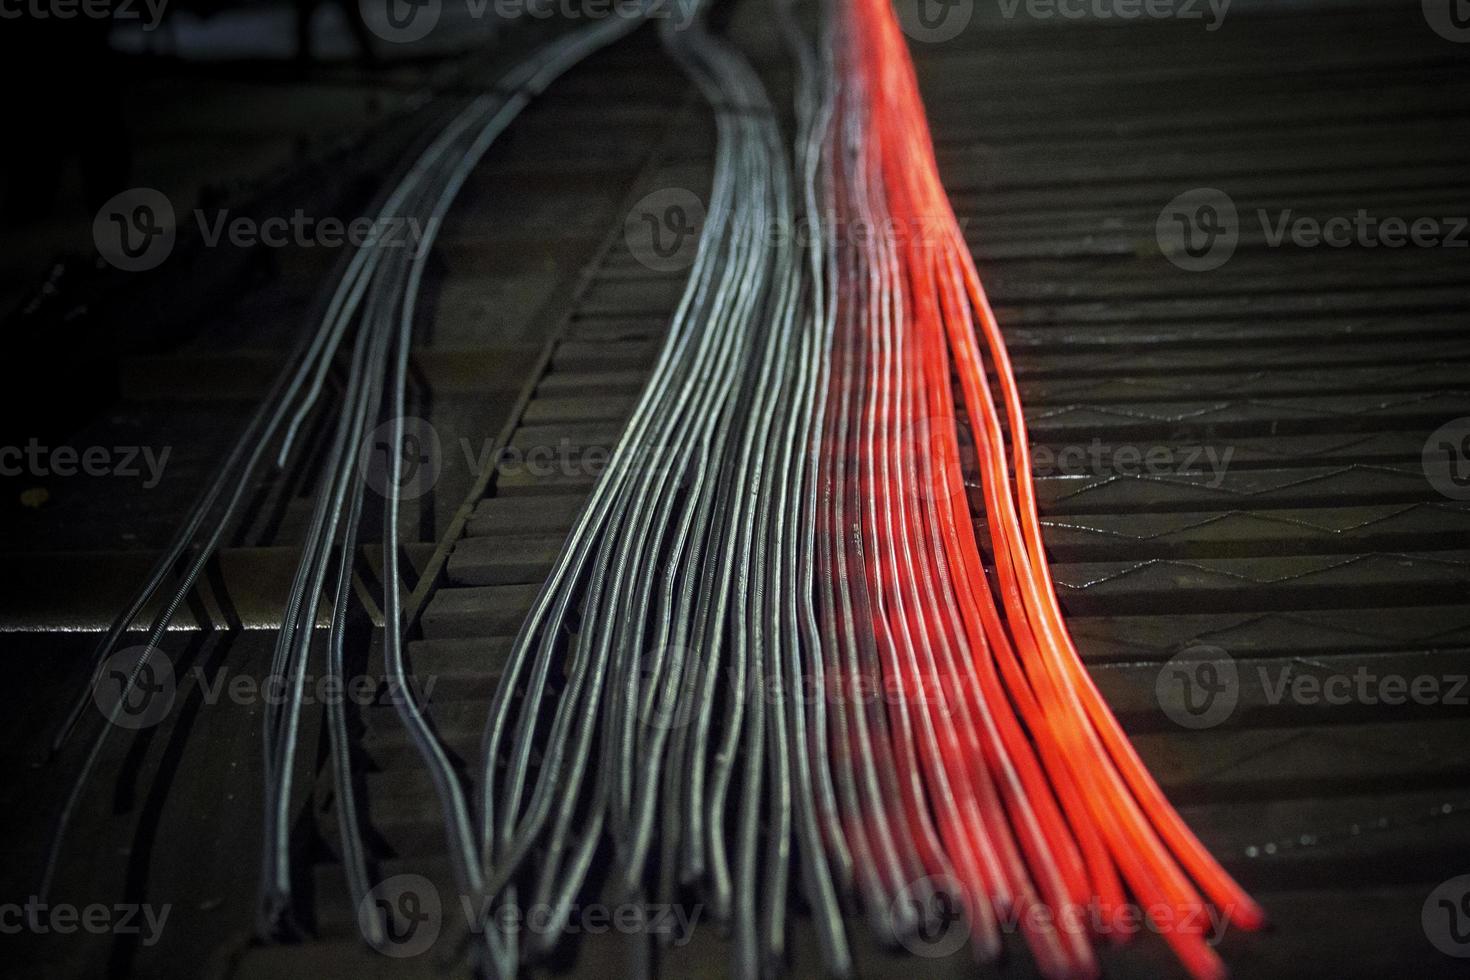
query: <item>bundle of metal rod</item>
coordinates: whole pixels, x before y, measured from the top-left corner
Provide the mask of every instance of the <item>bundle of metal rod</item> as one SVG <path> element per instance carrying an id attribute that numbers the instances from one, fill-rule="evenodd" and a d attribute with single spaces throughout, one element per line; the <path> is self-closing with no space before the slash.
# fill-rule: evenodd
<path id="1" fill-rule="evenodd" d="M 1122 939 L 1135 908 L 1173 912 L 1163 935 L 1195 977 L 1218 977 L 1224 968 L 1193 923 L 1208 901 L 1243 928 L 1259 927 L 1263 913 L 1207 854 L 1162 796 L 1089 679 L 1065 628 L 1042 548 L 1024 418 L 1002 337 L 940 182 L 911 63 L 888 0 L 834 0 L 821 6 L 822 32 L 805 36 L 787 0 L 773 0 L 793 72 L 794 148 L 755 70 L 702 20 L 659 21 L 663 44 L 713 108 L 717 136 L 712 187 L 692 269 L 646 389 L 516 638 L 488 714 L 473 805 L 413 696 L 403 656 L 397 549 L 401 456 L 392 451 L 382 510 L 384 662 L 400 715 L 434 780 L 459 889 L 485 917 L 476 924 L 483 972 L 504 977 L 556 945 L 605 845 L 618 898 L 670 900 L 697 888 L 733 936 L 733 974 L 773 974 L 783 964 L 793 868 L 830 975 L 851 973 L 842 909 L 855 898 L 884 938 L 902 940 L 922 925 L 924 891 L 939 882 L 963 908 L 979 958 L 998 957 L 1007 925 L 1018 925 L 1046 977 L 1094 975 L 1098 916 Z M 305 677 L 315 656 L 341 678 L 352 568 L 370 501 L 360 463 L 364 438 L 379 418 L 391 419 L 390 447 L 401 445 L 409 343 L 431 235 L 483 152 L 537 90 L 636 22 L 619 16 L 547 47 L 442 130 L 383 199 L 382 216 L 414 216 L 431 234 L 416 253 L 368 248 L 353 255 L 323 317 L 234 448 L 153 575 L 98 648 L 99 666 L 150 600 L 166 598 L 148 638 L 155 644 L 218 543 L 270 446 L 282 462 L 317 404 L 339 349 L 350 349 L 344 393 L 331 407 L 317 498 L 270 668 L 291 696 L 265 716 L 266 800 L 260 932 L 289 932 L 292 891 L 290 820 Z M 356 903 L 369 892 L 369 864 L 358 820 L 346 721 L 338 704 L 327 713 L 343 861 Z M 960 412 L 972 430 L 982 506 L 972 513 L 960 447 Z M 60 824 L 64 831 L 108 728 L 89 753 Z M 521 949 L 519 906 L 550 910 Z M 333 611 L 323 645 L 315 625 L 326 596 Z M 377 945 L 381 924 L 364 917 L 364 939 Z M 973 528 L 981 516 L 990 541 L 987 557 Z M 57 743 L 76 725 L 84 694 Z"/>
<path id="2" fill-rule="evenodd" d="M 664 44 L 714 108 L 718 138 L 710 204 L 690 278 L 649 384 L 514 645 L 485 733 L 481 848 L 494 895 L 515 904 L 514 879 L 526 879 L 535 905 L 553 910 L 531 953 L 543 952 L 557 940 L 606 831 L 614 856 L 616 886 L 629 897 L 646 893 L 648 879 L 665 899 L 683 884 L 704 883 L 716 916 L 733 927 L 736 973 L 753 977 L 782 961 L 793 836 L 798 840 L 803 889 L 817 916 L 829 969 L 844 974 L 848 967 L 837 898 L 820 825 L 814 769 L 825 773 L 824 724 L 811 725 L 786 690 L 811 675 L 817 652 L 812 596 L 815 487 L 809 453 L 830 330 L 819 249 L 804 257 L 790 236 L 770 232 L 795 229 L 798 200 L 815 212 L 818 131 L 824 124 L 823 76 L 783 7 L 782 28 L 800 59 L 796 108 L 802 131 L 800 195 L 770 100 L 750 66 L 697 19 L 685 28 L 662 23 Z M 540 765 L 532 772 L 531 747 L 539 747 Z"/>
<path id="3" fill-rule="evenodd" d="M 1045 976 L 1084 977 L 1096 973 L 1096 916 L 1123 939 L 1132 908 L 1172 910 L 1163 933 L 1195 976 L 1214 977 L 1224 969 L 1193 923 L 1209 900 L 1244 928 L 1260 926 L 1262 914 L 1197 843 L 1158 791 L 1089 681 L 1063 624 L 1042 551 L 1021 408 L 1001 335 L 940 184 L 911 65 L 893 13 L 884 0 L 837 0 L 817 44 L 804 38 L 780 0 L 777 19 L 795 64 L 796 146 L 789 166 L 769 101 L 747 65 L 698 21 L 685 31 L 664 30 L 664 43 L 714 106 L 718 138 L 710 208 L 691 277 L 648 387 L 518 638 L 485 730 L 481 844 L 491 898 L 515 906 L 519 884 L 552 916 L 529 955 L 555 943 L 605 836 L 611 840 L 615 884 L 625 897 L 700 886 L 733 935 L 734 973 L 748 977 L 777 969 L 783 956 L 789 868 L 795 859 L 830 974 L 850 971 L 839 900 L 854 891 L 883 935 L 901 939 L 921 925 L 923 889 L 939 881 L 963 907 L 979 958 L 999 956 L 1005 926 L 1018 925 Z M 958 412 L 974 429 L 984 513 L 971 514 L 960 453 Z M 778 233 L 801 215 L 816 232 L 804 254 Z M 995 591 L 973 525 L 982 515 L 989 530 Z"/>
<path id="4" fill-rule="evenodd" d="M 1123 937 L 1129 907 L 1170 913 L 1159 929 L 1192 975 L 1221 976 L 1224 967 L 1202 933 L 1207 900 L 1243 929 L 1259 928 L 1264 916 L 1194 838 L 1157 788 L 1089 679 L 1062 620 L 1041 542 L 1024 417 L 1002 336 L 940 182 L 912 64 L 887 0 L 849 0 L 838 5 L 837 58 L 844 87 L 837 111 L 836 194 L 839 219 L 875 233 L 844 240 L 838 271 L 838 323 L 824 514 L 836 578 L 855 583 L 827 614 L 838 650 L 833 663 L 873 673 L 876 660 L 884 690 L 896 693 L 886 712 L 894 792 L 847 800 L 848 847 L 896 854 L 868 889 L 895 902 L 915 869 L 950 879 L 971 925 L 974 949 L 983 959 L 999 955 L 1001 923 L 1018 922 L 1045 976 L 1089 976 L 1097 971 L 1092 923 L 1101 915 L 1112 937 Z M 960 455 L 955 386 L 975 441 L 999 602 L 988 578 L 973 526 Z"/>
<path id="5" fill-rule="evenodd" d="M 59 752 L 78 726 L 108 658 L 150 602 L 161 606 L 147 630 L 146 649 L 153 652 L 232 523 L 261 464 L 274 448 L 277 466 L 284 466 L 308 417 L 323 414 L 331 436 L 319 466 L 313 510 L 277 638 L 269 679 L 287 693 L 283 704 L 268 703 L 264 727 L 265 808 L 260 933 L 269 938 L 291 930 L 292 884 L 290 822 L 298 741 L 309 664 L 319 657 L 325 665 L 321 676 L 343 681 L 344 641 L 355 555 L 368 536 L 362 529 L 362 516 L 375 499 L 367 483 L 366 440 L 386 414 L 390 448 L 402 445 L 408 361 L 418 294 L 435 234 L 452 201 L 483 154 L 533 97 L 577 62 L 635 28 L 641 18 L 622 15 L 576 30 L 543 47 L 505 76 L 494 90 L 472 100 L 428 144 L 393 186 L 379 196 L 377 228 L 410 216 L 426 233 L 414 250 L 370 241 L 350 256 L 320 321 L 295 351 L 129 606 L 117 617 L 94 653 L 94 676 L 73 705 L 52 745 Z M 413 695 L 404 663 L 397 551 L 401 454 L 390 450 L 382 494 L 384 656 L 386 679 L 398 710 L 437 786 L 461 886 L 472 894 L 481 883 L 465 793 Z M 339 699 L 326 699 L 344 865 L 354 900 L 360 902 L 370 886 L 367 856 L 358 817 L 345 717 Z M 65 833 L 104 745 L 147 659 L 135 665 L 109 718 L 105 718 L 79 768 L 53 838 L 41 890 L 46 895 L 56 874 Z M 342 393 L 321 409 L 323 391 L 343 345 L 351 347 Z M 381 923 L 361 916 L 367 942 L 379 944 Z M 332 611 L 325 639 L 316 630 L 325 599 Z"/>

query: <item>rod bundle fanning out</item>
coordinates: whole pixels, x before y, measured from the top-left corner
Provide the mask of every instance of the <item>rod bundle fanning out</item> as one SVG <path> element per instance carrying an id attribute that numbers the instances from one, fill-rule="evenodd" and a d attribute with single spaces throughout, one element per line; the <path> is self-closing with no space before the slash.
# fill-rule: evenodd
<path id="1" fill-rule="evenodd" d="M 622 894 L 671 899 L 681 887 L 701 888 L 733 933 L 736 974 L 754 977 L 780 966 L 791 872 L 815 919 L 828 972 L 849 973 L 842 906 L 855 897 L 885 938 L 901 941 L 922 925 L 924 890 L 941 887 L 962 907 L 979 958 L 999 956 L 1003 931 L 1020 931 L 1045 976 L 1082 978 L 1098 972 L 1094 943 L 1138 927 L 1130 908 L 1170 918 L 1159 930 L 1195 977 L 1220 976 L 1224 968 L 1204 936 L 1208 909 L 1249 930 L 1263 915 L 1194 838 L 1160 792 L 1089 679 L 1065 627 L 1043 552 L 1022 409 L 1001 333 L 941 185 L 915 74 L 887 0 L 835 0 L 816 42 L 804 35 L 788 2 L 777 1 L 777 21 L 795 65 L 795 149 L 787 153 L 762 83 L 735 50 L 702 26 L 663 30 L 664 42 L 715 109 L 718 139 L 709 211 L 691 276 L 649 385 L 521 633 L 493 709 L 483 751 L 482 851 L 493 901 L 517 904 L 516 881 L 530 880 L 532 900 L 552 907 L 550 946 L 606 835 Z M 815 232 L 799 251 L 787 235 L 761 233 L 802 219 Z M 972 512 L 964 467 L 974 464 L 979 506 Z"/>
<path id="2" fill-rule="evenodd" d="M 911 61 L 887 0 L 852 0 L 839 5 L 836 55 L 843 86 L 836 112 L 835 187 L 839 221 L 879 232 L 846 245 L 838 276 L 838 374 L 829 394 L 837 426 L 829 451 L 832 552 L 840 571 L 867 586 L 866 611 L 885 684 L 901 693 L 902 710 L 888 712 L 900 777 L 886 819 L 914 842 L 923 868 L 956 880 L 980 956 L 997 954 L 1001 924 L 1017 923 L 1046 976 L 1084 976 L 1097 972 L 1091 941 L 1099 923 L 1114 937 L 1126 935 L 1125 909 L 1168 910 L 1172 920 L 1159 930 L 1194 976 L 1218 976 L 1224 969 L 1204 936 L 1209 904 L 1245 930 L 1261 926 L 1263 914 L 1204 850 L 1159 791 L 1085 671 L 1061 616 L 1042 544 L 1022 408 L 1001 333 L 942 187 Z M 963 474 L 958 414 L 972 434 L 984 512 L 972 515 Z M 978 516 L 989 535 L 990 578 L 973 526 Z M 885 822 L 868 817 L 847 833 L 874 837 Z"/>
<path id="3" fill-rule="evenodd" d="M 310 459 L 318 487 L 269 670 L 290 696 L 263 714 L 264 803 L 258 932 L 267 940 L 295 937 L 303 871 L 293 820 L 302 791 L 307 678 L 317 671 L 344 680 L 354 562 L 363 544 L 382 542 L 383 662 L 417 761 L 430 776 L 455 882 L 474 921 L 460 938 L 485 976 L 508 977 L 558 943 L 595 878 L 637 909 L 696 893 L 732 936 L 733 975 L 756 979 L 783 967 L 793 892 L 812 917 L 826 973 L 849 976 L 848 913 L 858 909 L 886 942 L 906 943 L 926 925 L 934 893 L 958 903 L 976 957 L 993 961 L 1017 932 L 1047 978 L 1095 976 L 1099 940 L 1123 941 L 1147 914 L 1188 972 L 1205 980 L 1225 971 L 1205 932 L 1210 921 L 1257 929 L 1264 915 L 1201 845 L 1161 793 L 1086 672 L 1063 619 L 1044 550 L 1022 405 L 1000 328 L 942 185 L 914 70 L 890 0 L 767 0 L 791 66 L 791 125 L 739 49 L 707 27 L 700 0 L 681 19 L 658 18 L 663 47 L 710 106 L 716 124 L 712 182 L 694 261 L 656 363 L 606 468 L 573 525 L 512 646 L 487 713 L 479 764 L 462 773 L 412 692 L 398 556 L 401 459 L 393 454 L 383 501 L 372 500 L 361 457 L 377 424 L 402 445 L 410 351 L 427 257 L 366 248 L 351 256 L 330 302 L 157 565 L 95 652 L 96 676 L 144 609 L 158 607 L 148 645 L 158 641 L 239 514 L 246 488 L 272 454 L 283 463 L 310 416 L 327 432 L 325 453 Z M 548 44 L 438 130 L 379 203 L 382 216 L 418 216 L 435 229 L 479 161 L 527 103 L 564 72 L 633 29 L 634 19 L 583 26 Z M 326 714 L 327 747 L 347 889 L 358 907 L 371 897 L 376 856 L 349 724 L 339 705 Z M 88 748 L 58 823 L 42 893 L 55 875 L 61 839 L 109 734 L 105 727 Z M 83 691 L 56 739 L 59 750 L 86 711 Z M 358 922 L 365 942 L 382 947 L 384 929 L 371 915 Z M 333 367 L 346 369 L 340 398 L 322 396 Z M 528 937 L 515 927 L 529 907 L 545 913 Z"/>

